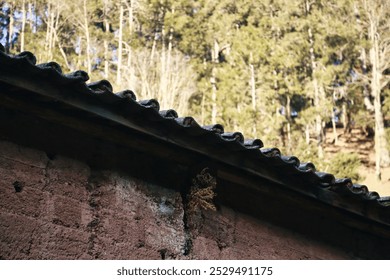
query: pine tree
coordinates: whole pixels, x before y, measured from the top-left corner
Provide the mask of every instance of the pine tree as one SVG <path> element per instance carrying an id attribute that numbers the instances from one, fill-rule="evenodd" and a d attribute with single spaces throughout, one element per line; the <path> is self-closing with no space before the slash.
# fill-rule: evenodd
<path id="1" fill-rule="evenodd" d="M 389 71 L 390 67 L 390 3 L 385 0 L 374 1 L 370 0 L 363 0 L 359 2 L 362 12 L 359 14 L 362 15 L 364 30 L 370 44 L 368 52 L 369 53 L 370 71 L 365 77 L 367 79 L 374 102 L 375 122 L 375 139 L 376 171 L 377 178 L 381 180 L 381 166 L 390 166 L 390 158 L 387 140 L 385 132 L 384 119 L 382 109 L 382 98 L 384 89 L 388 87 L 390 80 L 390 75 Z"/>

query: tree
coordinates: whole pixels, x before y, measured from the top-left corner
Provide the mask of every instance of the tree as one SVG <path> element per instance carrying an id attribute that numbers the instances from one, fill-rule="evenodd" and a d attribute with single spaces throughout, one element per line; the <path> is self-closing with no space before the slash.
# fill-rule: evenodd
<path id="1" fill-rule="evenodd" d="M 390 2 L 385 0 L 361 0 L 360 3 L 362 11 L 363 25 L 364 30 L 370 44 L 368 50 L 369 56 L 370 70 L 367 74 L 363 73 L 362 77 L 366 80 L 371 92 L 372 99 L 373 97 L 375 121 L 375 154 L 376 174 L 378 179 L 381 180 L 381 166 L 390 166 L 390 158 L 386 136 L 382 108 L 382 101 L 383 91 L 388 87 L 390 80 Z"/>
<path id="2" fill-rule="evenodd" d="M 192 115 L 201 123 L 222 123 L 226 130 L 241 131 L 248 137 L 261 137 L 265 143 L 285 149 L 284 153 L 300 153 L 314 157 L 325 157 L 319 162 L 327 162 L 327 156 L 323 150 L 325 125 L 333 123 L 334 143 L 337 144 L 336 113 L 341 112 L 346 132 L 354 121 L 364 127 L 372 120 L 369 110 L 365 110 L 363 104 L 375 114 L 377 174 L 380 174 L 380 164 L 385 165 L 388 160 L 388 149 L 384 135 L 385 123 L 383 109 L 390 110 L 389 67 L 390 60 L 389 2 L 384 0 L 309 0 L 239 0 L 208 1 L 204 0 L 74 0 L 70 1 L 52 0 L 14 0 L 2 5 L 0 16 L 1 40 L 11 52 L 29 50 L 35 53 L 39 63 L 54 60 L 67 67 L 70 72 L 80 68 L 88 72 L 92 80 L 105 78 L 113 82 L 114 90 L 128 88 L 134 90 L 139 99 L 157 98 L 163 109 L 175 108 L 182 116 L 190 106 Z"/>

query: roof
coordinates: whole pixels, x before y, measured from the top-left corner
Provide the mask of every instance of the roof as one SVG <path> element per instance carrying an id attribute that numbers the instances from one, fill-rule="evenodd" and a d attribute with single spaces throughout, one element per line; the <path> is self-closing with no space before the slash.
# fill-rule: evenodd
<path id="1" fill-rule="evenodd" d="M 134 93 L 128 89 L 114 94 L 112 86 L 107 80 L 88 83 L 88 73 L 81 71 L 64 74 L 61 67 L 55 62 L 36 64 L 36 58 L 31 52 L 24 52 L 14 55 L 5 54 L 4 48 L 0 45 L 0 88 L 10 86 L 24 89 L 32 95 L 66 105 L 79 111 L 87 112 L 96 117 L 96 121 L 108 120 L 122 127 L 126 127 L 155 139 L 162 143 L 182 148 L 190 152 L 202 155 L 217 162 L 221 162 L 237 170 L 242 170 L 254 176 L 285 186 L 292 191 L 366 218 L 386 226 L 390 226 L 390 197 L 381 197 L 378 193 L 369 191 L 367 186 L 355 184 L 348 178 L 337 179 L 331 174 L 317 171 L 313 163 L 304 163 L 294 156 L 283 155 L 278 148 L 264 148 L 261 139 L 245 139 L 241 132 L 224 132 L 224 126 L 217 124 L 202 126 L 197 123 L 195 119 L 189 116 L 179 116 L 173 109 L 161 110 L 158 101 L 153 99 L 137 101 Z M 14 93 L 0 90 L 0 100 L 9 100 Z"/>

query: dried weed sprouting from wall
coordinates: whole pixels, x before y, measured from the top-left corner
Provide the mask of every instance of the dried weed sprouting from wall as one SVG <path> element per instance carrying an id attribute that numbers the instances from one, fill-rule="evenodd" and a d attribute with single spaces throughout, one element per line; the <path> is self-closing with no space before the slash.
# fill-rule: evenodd
<path id="1" fill-rule="evenodd" d="M 204 168 L 200 173 L 196 175 L 192 181 L 192 185 L 189 192 L 188 197 L 188 204 L 187 208 L 190 214 L 196 212 L 200 210 L 211 210 L 215 211 L 216 209 L 213 201 L 216 195 L 215 191 L 216 187 L 216 178 L 208 172 L 208 168 Z"/>
<path id="2" fill-rule="evenodd" d="M 216 178 L 210 174 L 208 168 L 203 168 L 192 180 L 191 185 L 189 190 L 184 197 L 184 213 L 183 217 L 184 227 L 186 231 L 186 239 L 183 248 L 184 255 L 189 255 L 192 249 L 192 242 L 199 234 L 203 226 L 204 219 L 203 210 L 216 210 L 216 208 L 213 201 L 216 195 L 215 191 L 216 187 Z"/>

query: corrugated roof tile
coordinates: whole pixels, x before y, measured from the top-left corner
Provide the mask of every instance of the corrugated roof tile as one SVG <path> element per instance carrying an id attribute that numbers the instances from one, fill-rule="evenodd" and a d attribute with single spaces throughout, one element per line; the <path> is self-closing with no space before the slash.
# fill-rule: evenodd
<path id="1" fill-rule="evenodd" d="M 150 99 L 146 100 L 141 100 L 137 102 L 142 106 L 146 108 L 151 108 L 155 110 L 155 111 L 159 111 L 160 110 L 160 106 L 159 102 L 155 99 Z"/>
<path id="2" fill-rule="evenodd" d="M 281 153 L 279 149 L 277 148 L 261 148 L 261 150 L 262 154 L 263 154 L 268 157 L 280 157 L 281 155 Z"/>
<path id="3" fill-rule="evenodd" d="M 44 63 L 36 65 L 39 68 L 43 69 L 47 69 L 54 70 L 60 74 L 62 74 L 62 69 L 60 65 L 58 63 L 54 62 L 47 62 L 49 63 Z"/>
<path id="4" fill-rule="evenodd" d="M 226 140 L 225 141 L 241 143 L 242 145 L 244 142 L 244 137 L 242 133 L 238 132 L 226 132 L 221 134 L 222 139 Z"/>
<path id="5" fill-rule="evenodd" d="M 218 124 L 211 124 L 213 125 L 208 125 L 202 126 L 202 128 L 208 131 L 211 131 L 217 133 L 215 134 L 220 134 L 220 135 L 224 133 L 224 127 L 222 125 Z"/>
<path id="6" fill-rule="evenodd" d="M 75 81 L 80 82 L 85 82 L 89 80 L 89 76 L 88 73 L 82 70 L 78 70 L 67 74 L 64 74 L 64 78 L 68 79 L 64 81 L 71 83 Z"/>
<path id="7" fill-rule="evenodd" d="M 115 95 L 117 96 L 124 99 L 129 99 L 133 101 L 136 101 L 136 96 L 134 92 L 130 90 L 124 90 L 119 92 Z"/>
<path id="8" fill-rule="evenodd" d="M 248 149 L 259 149 L 263 147 L 263 142 L 259 139 L 245 139 L 244 142 L 244 146 Z"/>
<path id="9" fill-rule="evenodd" d="M 88 83 L 87 86 L 89 89 L 93 91 L 93 93 L 98 94 L 106 93 L 111 94 L 113 93 L 113 88 L 110 82 L 106 80 L 100 80 L 100 81 Z"/>
<path id="10" fill-rule="evenodd" d="M 315 172 L 316 170 L 315 165 L 313 163 L 309 162 L 304 162 L 306 163 L 300 163 L 300 166 L 299 164 L 298 169 L 302 172 Z"/>
<path id="11" fill-rule="evenodd" d="M 174 119 L 178 118 L 178 115 L 176 111 L 172 109 L 167 109 L 169 110 L 163 110 L 159 111 L 160 114 L 163 118 L 168 119 Z"/>

